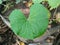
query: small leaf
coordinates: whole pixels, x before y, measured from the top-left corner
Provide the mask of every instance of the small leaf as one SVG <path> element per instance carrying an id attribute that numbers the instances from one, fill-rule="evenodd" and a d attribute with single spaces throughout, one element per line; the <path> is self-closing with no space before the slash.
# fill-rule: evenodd
<path id="1" fill-rule="evenodd" d="M 60 0 L 47 0 L 50 6 L 51 6 L 50 10 L 54 9 L 52 8 L 57 8 L 60 4 Z"/>
<path id="2" fill-rule="evenodd" d="M 18 4 L 20 1 L 21 0 L 16 0 L 16 4 Z"/>
<path id="3" fill-rule="evenodd" d="M 2 0 L 0 0 L 0 4 L 2 4 Z"/>
<path id="4" fill-rule="evenodd" d="M 26 18 L 22 12 L 18 9 L 16 9 L 10 14 L 9 18 L 11 26 L 12 29 L 15 34 L 20 36 L 21 37 L 25 38 L 26 39 L 34 39 L 42 35 L 43 35 L 46 30 L 48 26 L 48 21 L 49 23 L 48 16 L 49 14 L 47 9 L 43 6 L 40 4 L 35 4 L 31 6 L 30 11 L 29 17 L 26 19 Z"/>
<path id="5" fill-rule="evenodd" d="M 39 3 L 45 0 L 32 0 L 34 4 L 35 3 Z"/>

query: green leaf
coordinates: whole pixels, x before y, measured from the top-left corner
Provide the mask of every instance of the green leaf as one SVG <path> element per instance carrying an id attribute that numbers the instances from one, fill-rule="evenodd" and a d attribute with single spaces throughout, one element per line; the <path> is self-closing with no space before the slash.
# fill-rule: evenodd
<path id="1" fill-rule="evenodd" d="M 0 4 L 2 4 L 2 0 L 0 0 Z"/>
<path id="2" fill-rule="evenodd" d="M 47 0 L 50 6 L 51 6 L 50 10 L 54 9 L 52 8 L 57 8 L 60 4 L 60 0 Z"/>
<path id="3" fill-rule="evenodd" d="M 32 0 L 34 4 L 35 3 L 39 3 L 45 0 Z"/>
<path id="4" fill-rule="evenodd" d="M 18 4 L 20 1 L 21 0 L 16 0 L 16 4 Z"/>
<path id="5" fill-rule="evenodd" d="M 30 13 L 28 18 L 26 18 L 22 12 L 18 9 L 16 9 L 10 14 L 9 18 L 11 25 L 11 27 L 13 31 L 16 35 L 20 35 L 19 36 L 24 38 L 27 39 L 34 39 L 42 35 L 43 35 L 46 30 L 48 26 L 48 21 L 49 23 L 48 19 L 48 15 L 49 15 L 48 11 L 45 7 L 40 4 L 36 4 L 32 5 L 30 9 Z"/>

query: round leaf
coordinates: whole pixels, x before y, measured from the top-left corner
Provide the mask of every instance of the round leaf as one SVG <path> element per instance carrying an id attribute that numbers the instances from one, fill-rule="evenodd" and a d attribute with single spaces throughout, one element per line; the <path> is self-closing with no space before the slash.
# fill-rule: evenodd
<path id="1" fill-rule="evenodd" d="M 48 17 L 49 13 L 48 15 L 48 10 L 43 6 L 40 4 L 35 4 L 33 5 L 32 5 L 30 9 L 30 13 L 28 18 L 26 18 L 22 12 L 18 9 L 16 9 L 11 13 L 9 17 L 11 25 L 11 27 L 14 33 L 20 36 L 21 37 L 25 38 L 26 39 L 34 39 L 42 35 L 42 33 L 43 35 L 46 30 L 48 25 L 49 20 L 48 22 Z"/>

